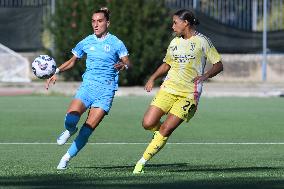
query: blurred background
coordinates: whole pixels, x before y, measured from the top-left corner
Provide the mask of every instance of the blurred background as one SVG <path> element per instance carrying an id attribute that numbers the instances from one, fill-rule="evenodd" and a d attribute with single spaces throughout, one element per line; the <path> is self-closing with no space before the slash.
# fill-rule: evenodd
<path id="1" fill-rule="evenodd" d="M 92 33 L 91 18 L 93 11 L 107 5 L 111 12 L 111 23 L 110 32 L 122 39 L 128 48 L 134 67 L 129 73 L 123 72 L 120 77 L 120 85 L 125 87 L 132 86 L 143 86 L 146 80 L 161 63 L 172 36 L 172 15 L 176 10 L 186 8 L 194 11 L 201 24 L 198 26 L 198 30 L 210 38 L 218 51 L 221 53 L 225 71 L 208 82 L 209 92 L 215 89 L 232 91 L 236 93 L 240 91 L 241 87 L 245 87 L 242 92 L 252 90 L 258 90 L 262 93 L 272 91 L 281 96 L 283 91 L 284 71 L 284 0 L 71 0 L 0 0 L 0 87 L 10 87 L 11 93 L 20 93 L 19 88 L 24 88 L 28 91 L 37 90 L 36 86 L 43 90 L 43 80 L 36 79 L 31 72 L 31 63 L 39 54 L 49 54 L 56 60 L 58 66 L 71 57 L 71 50 L 81 39 Z M 72 87 L 76 88 L 84 69 L 84 58 L 75 68 L 60 75 L 60 81 L 67 82 L 72 93 Z M 0 89 L 0 93 L 7 94 L 7 89 Z"/>
<path id="2" fill-rule="evenodd" d="M 108 189 L 113 188 L 130 189 L 145 189 L 149 188 L 174 189 L 190 188 L 203 189 L 274 189 L 284 188 L 284 153 L 283 149 L 284 97 L 284 77 L 284 0 L 0 0 L 0 153 L 0 189 L 30 188 L 65 189 L 91 188 Z M 198 30 L 211 39 L 216 48 L 221 54 L 224 67 L 224 72 L 204 83 L 204 88 L 198 111 L 189 123 L 184 123 L 174 132 L 165 148 L 147 167 L 148 173 L 137 176 L 132 174 L 133 167 L 150 140 L 152 133 L 146 131 L 140 126 L 145 110 L 153 97 L 148 95 L 154 95 L 161 81 L 157 81 L 155 89 L 149 94 L 144 91 L 143 86 L 148 78 L 161 63 L 165 55 L 167 47 L 172 39 L 172 16 L 175 11 L 184 8 L 193 10 L 200 21 Z M 80 40 L 93 33 L 91 25 L 92 12 L 106 5 L 111 12 L 111 23 L 110 32 L 122 39 L 129 51 L 133 69 L 121 73 L 119 89 L 116 94 L 110 114 L 102 121 L 82 153 L 72 161 L 71 169 L 59 173 L 55 168 L 62 155 L 70 145 L 57 146 L 54 141 L 62 131 L 66 109 L 81 81 L 81 76 L 84 70 L 84 59 L 77 63 L 73 69 L 59 75 L 59 81 L 47 91 L 44 85 L 45 80 L 36 79 L 31 70 L 31 65 L 34 59 L 41 54 L 48 54 L 54 58 L 58 66 L 72 56 L 71 50 Z M 87 114 L 81 117 L 78 127 L 83 124 Z"/>

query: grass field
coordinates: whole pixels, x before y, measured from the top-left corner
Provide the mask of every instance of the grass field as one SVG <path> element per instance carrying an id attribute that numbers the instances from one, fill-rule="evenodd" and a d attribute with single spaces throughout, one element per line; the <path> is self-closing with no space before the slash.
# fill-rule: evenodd
<path id="1" fill-rule="evenodd" d="M 226 188 L 252 188 L 259 189 L 284 188 L 284 98 L 202 98 L 196 115 L 190 123 L 183 123 L 174 133 L 163 150 L 149 162 L 144 175 L 132 175 L 133 166 L 140 157 L 151 138 L 151 133 L 143 130 L 140 123 L 144 113 L 151 99 L 150 97 L 117 97 L 110 113 L 91 137 L 87 146 L 71 162 L 69 168 L 65 171 L 57 171 L 56 167 L 61 157 L 66 151 L 70 145 L 58 146 L 54 143 L 63 128 L 63 121 L 66 109 L 72 97 L 56 96 L 14 96 L 12 97 L 0 97 L 0 188 L 101 188 L 105 189 L 120 188 L 132 188 L 136 189 L 155 188 L 169 189 L 174 188 L 195 188 L 199 189 Z M 84 122 L 85 117 L 81 117 L 80 125 Z"/>

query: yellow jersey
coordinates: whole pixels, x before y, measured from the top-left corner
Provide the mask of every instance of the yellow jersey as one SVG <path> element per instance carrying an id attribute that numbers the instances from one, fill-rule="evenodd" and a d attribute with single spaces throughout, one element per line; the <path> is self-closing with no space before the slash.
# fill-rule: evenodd
<path id="1" fill-rule="evenodd" d="M 178 95 L 193 99 L 198 100 L 200 96 L 202 89 L 202 83 L 194 83 L 192 80 L 197 76 L 203 75 L 205 66 L 208 58 L 210 63 L 214 64 L 221 61 L 221 57 L 209 39 L 205 36 L 200 33 L 196 32 L 192 37 L 188 39 L 184 39 L 181 37 L 176 37 L 173 39 L 168 47 L 166 55 L 163 61 L 170 65 L 170 69 L 162 85 L 161 86 L 161 90 L 164 90 L 172 94 Z"/>

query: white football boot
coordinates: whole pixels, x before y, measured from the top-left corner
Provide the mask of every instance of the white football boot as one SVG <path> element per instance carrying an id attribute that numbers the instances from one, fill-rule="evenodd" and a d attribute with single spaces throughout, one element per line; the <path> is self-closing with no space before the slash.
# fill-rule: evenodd
<path id="1" fill-rule="evenodd" d="M 67 168 L 69 161 L 65 160 L 66 159 L 61 159 L 57 167 L 57 170 L 63 170 L 67 169 Z"/>
<path id="2" fill-rule="evenodd" d="M 60 145 L 64 145 L 70 137 L 76 133 L 78 129 L 77 127 L 73 132 L 71 132 L 67 130 L 66 130 L 63 132 L 61 134 L 57 139 L 57 144 Z"/>
<path id="3" fill-rule="evenodd" d="M 63 170 L 67 169 L 68 164 L 71 158 L 69 154 L 67 152 L 61 159 L 57 167 L 57 170 Z"/>

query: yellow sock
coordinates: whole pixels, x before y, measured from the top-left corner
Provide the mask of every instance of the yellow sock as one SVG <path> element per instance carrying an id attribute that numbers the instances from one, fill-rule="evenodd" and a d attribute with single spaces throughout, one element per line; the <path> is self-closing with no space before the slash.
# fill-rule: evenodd
<path id="1" fill-rule="evenodd" d="M 161 135 L 159 131 L 155 131 L 154 136 L 152 140 L 146 149 L 143 155 L 143 158 L 148 161 L 149 160 L 163 148 L 166 143 L 168 139 L 168 137 L 165 137 Z"/>
<path id="2" fill-rule="evenodd" d="M 158 131 L 160 129 L 161 123 L 160 121 L 159 123 L 149 130 L 151 131 L 155 132 L 153 131 Z"/>

